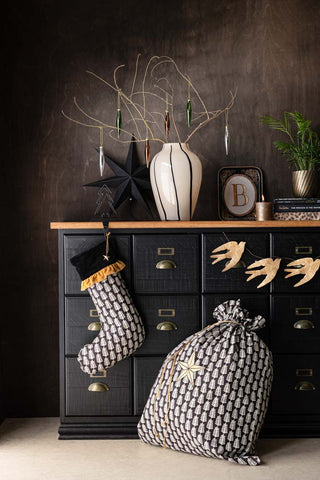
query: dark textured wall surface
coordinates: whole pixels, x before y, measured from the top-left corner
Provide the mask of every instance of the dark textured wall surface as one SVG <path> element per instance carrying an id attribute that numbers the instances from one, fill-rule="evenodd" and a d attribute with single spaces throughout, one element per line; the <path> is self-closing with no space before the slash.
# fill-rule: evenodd
<path id="1" fill-rule="evenodd" d="M 131 1 L 113 2 L 104 0 L 76 1 L 31 0 L 27 2 L 9 2 L 3 10 L 3 110 L 2 205 L 3 223 L 2 288 L 4 312 L 1 321 L 2 370 L 6 397 L 6 415 L 11 416 L 58 415 L 58 299 L 57 234 L 49 229 L 50 221 L 92 220 L 97 190 L 81 186 L 98 178 L 96 147 L 99 141 L 97 132 L 71 123 L 61 116 L 61 108 L 73 114 L 72 97 L 76 97 L 81 105 L 98 117 L 114 122 L 115 98 L 105 86 L 86 74 L 88 69 L 111 81 L 114 67 L 124 63 L 132 74 L 137 53 L 141 53 L 144 60 L 152 55 L 170 55 L 189 74 L 211 110 L 221 108 L 229 101 L 229 91 L 238 88 L 237 99 L 229 117 L 231 130 L 231 155 L 226 157 L 224 151 L 223 118 L 219 118 L 203 129 L 195 136 L 190 145 L 203 161 L 204 179 L 194 219 L 217 219 L 217 195 L 216 178 L 219 167 L 229 164 L 254 164 L 262 168 L 265 176 L 265 189 L 269 198 L 291 195 L 290 173 L 285 162 L 273 148 L 272 141 L 277 137 L 259 123 L 259 117 L 264 114 L 280 115 L 285 110 L 299 110 L 311 119 L 316 128 L 320 123 L 319 109 L 320 39 L 319 21 L 320 5 L 318 0 L 193 0 Z M 127 146 L 108 140 L 105 149 L 119 161 L 125 160 Z M 119 213 L 119 218 L 151 218 L 134 208 L 132 212 L 124 206 Z M 118 78 L 128 87 L 128 75 L 122 73 Z M 181 97 L 185 102 L 185 91 L 180 91 Z M 151 145 L 154 154 L 158 145 Z"/>

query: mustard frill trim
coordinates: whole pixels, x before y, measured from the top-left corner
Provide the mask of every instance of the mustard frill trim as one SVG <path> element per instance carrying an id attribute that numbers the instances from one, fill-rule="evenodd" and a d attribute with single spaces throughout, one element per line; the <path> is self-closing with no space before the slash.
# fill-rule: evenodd
<path id="1" fill-rule="evenodd" d="M 108 276 L 112 274 L 116 273 L 124 269 L 126 265 L 123 261 L 119 260 L 118 261 L 104 268 L 82 281 L 81 286 L 81 291 L 85 290 L 91 286 L 103 280 Z"/>

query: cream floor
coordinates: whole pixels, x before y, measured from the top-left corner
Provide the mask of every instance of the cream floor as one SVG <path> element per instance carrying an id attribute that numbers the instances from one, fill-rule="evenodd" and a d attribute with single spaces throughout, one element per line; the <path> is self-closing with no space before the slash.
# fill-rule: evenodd
<path id="1" fill-rule="evenodd" d="M 39 418 L 35 419 L 7 419 L 0 427 L 0 480 L 7 480 L 130 480 L 249 480 L 320 480 L 320 439 L 260 439 L 257 449 L 264 463 L 257 467 L 242 466 L 219 460 L 209 459 L 176 452 L 146 445 L 138 440 L 95 440 L 57 441 L 57 431 L 59 422 L 58 418 Z"/>

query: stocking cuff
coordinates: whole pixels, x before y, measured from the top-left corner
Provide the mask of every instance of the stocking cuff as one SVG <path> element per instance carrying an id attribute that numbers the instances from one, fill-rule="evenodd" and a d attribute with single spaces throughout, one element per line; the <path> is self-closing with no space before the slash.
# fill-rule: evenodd
<path id="1" fill-rule="evenodd" d="M 81 291 L 85 290 L 91 286 L 104 280 L 110 275 L 118 272 L 124 269 L 126 265 L 123 261 L 119 260 L 114 263 L 105 267 L 82 281 L 81 284 Z"/>

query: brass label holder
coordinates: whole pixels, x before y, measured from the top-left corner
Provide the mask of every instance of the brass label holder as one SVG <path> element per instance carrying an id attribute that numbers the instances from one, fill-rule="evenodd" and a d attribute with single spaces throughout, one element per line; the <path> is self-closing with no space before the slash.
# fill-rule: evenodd
<path id="1" fill-rule="evenodd" d="M 171 256 L 175 255 L 175 249 L 171 247 L 158 247 L 157 252 L 158 255 L 161 256 Z"/>
<path id="2" fill-rule="evenodd" d="M 313 249 L 312 246 L 296 246 L 295 249 L 295 254 L 300 255 L 308 254 L 312 254 L 313 253 Z"/>
<path id="3" fill-rule="evenodd" d="M 176 314 L 175 309 L 158 309 L 158 317 L 175 317 Z"/>
<path id="4" fill-rule="evenodd" d="M 91 318 L 94 317 L 99 317 L 98 313 L 96 309 L 90 309 L 89 311 L 89 315 Z"/>
<path id="5" fill-rule="evenodd" d="M 106 378 L 107 376 L 107 372 L 108 371 L 104 370 L 99 373 L 101 374 L 90 374 L 90 378 Z"/>
<path id="6" fill-rule="evenodd" d="M 296 370 L 296 376 L 299 377 L 309 377 L 313 376 L 313 369 L 304 369 L 299 368 L 297 369 Z"/>
<path id="7" fill-rule="evenodd" d="M 311 316 L 313 314 L 313 310 L 312 307 L 296 307 L 295 310 L 295 315 L 298 316 Z"/>

